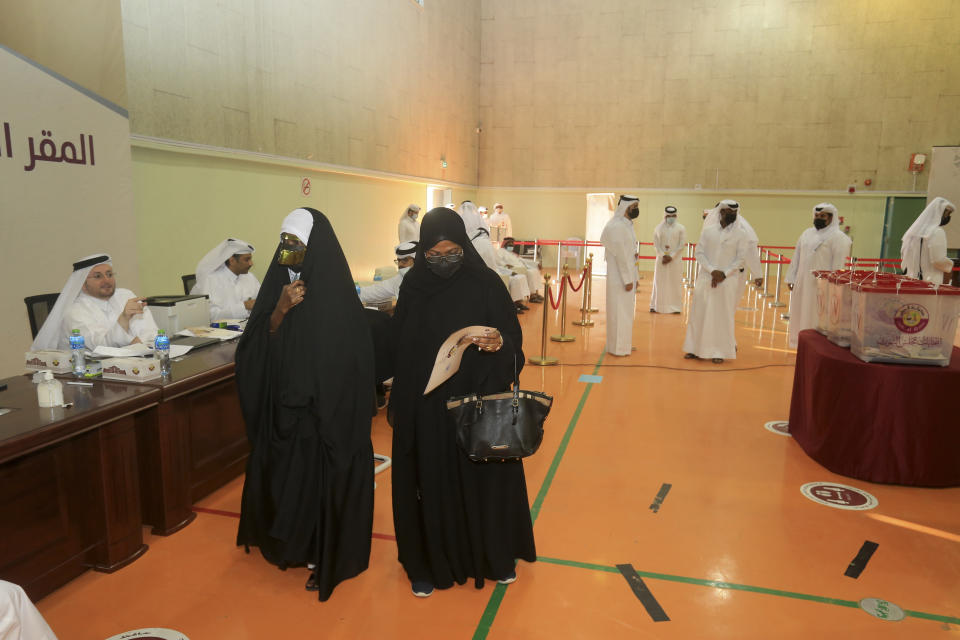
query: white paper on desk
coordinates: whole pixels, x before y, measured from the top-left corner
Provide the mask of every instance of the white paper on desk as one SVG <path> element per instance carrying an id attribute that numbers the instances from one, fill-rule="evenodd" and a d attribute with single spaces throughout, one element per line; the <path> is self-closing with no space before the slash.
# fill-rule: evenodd
<path id="1" fill-rule="evenodd" d="M 459 343 L 467 335 L 481 335 L 487 332 L 496 331 L 491 327 L 476 325 L 461 329 L 451 334 L 443 343 L 438 352 L 432 372 L 423 394 L 426 395 L 446 381 L 458 371 L 464 352 L 473 342 Z"/>
<path id="2" fill-rule="evenodd" d="M 137 357 L 151 354 L 152 350 L 147 345 L 140 343 L 136 343 L 122 347 L 111 347 L 103 345 L 98 345 L 92 352 L 94 356 L 105 357 Z"/>
<path id="3" fill-rule="evenodd" d="M 235 331 L 221 328 L 203 327 L 191 327 L 180 332 L 179 335 L 189 335 L 184 331 L 189 331 L 190 336 L 216 338 L 222 341 L 230 340 L 238 337 L 242 335 L 242 331 Z"/>
<path id="4" fill-rule="evenodd" d="M 187 354 L 193 347 L 192 346 L 175 344 L 170 344 L 170 358 L 177 358 Z"/>

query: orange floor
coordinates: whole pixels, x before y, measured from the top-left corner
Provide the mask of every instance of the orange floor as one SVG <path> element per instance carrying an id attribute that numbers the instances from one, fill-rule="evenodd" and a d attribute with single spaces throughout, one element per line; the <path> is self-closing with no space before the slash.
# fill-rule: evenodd
<path id="1" fill-rule="evenodd" d="M 595 314 L 592 329 L 566 328 L 576 342 L 547 344 L 563 366 L 523 369 L 521 386 L 550 392 L 556 398 L 541 451 L 525 462 L 539 561 L 518 566 L 519 581 L 509 586 L 459 587 L 415 599 L 397 559 L 392 527 L 390 470 L 378 475 L 371 566 L 363 575 L 341 584 L 326 604 L 304 591 L 305 569 L 282 572 L 234 546 L 242 482 L 240 477 L 196 506 L 203 510 L 189 527 L 167 538 L 146 535 L 150 550 L 130 566 L 112 575 L 88 572 L 37 604 L 61 640 L 101 640 L 132 629 L 159 627 L 177 630 L 192 640 L 299 638 L 722 638 L 739 639 L 960 638 L 960 489 L 922 489 L 873 484 L 836 476 L 809 459 L 790 438 L 765 430 L 764 422 L 787 419 L 795 354 L 787 348 L 786 323 L 754 294 L 746 294 L 737 315 L 739 358 L 721 365 L 682 359 L 681 347 L 687 315 L 648 314 L 649 273 L 638 295 L 632 357 L 603 357 L 604 313 Z M 816 504 L 801 496 L 800 485 L 819 480 L 851 484 L 874 494 L 880 506 L 868 511 L 843 511 Z M 656 622 L 615 565 L 631 564 L 669 620 Z M 883 598 L 909 612 L 901 622 L 879 620 L 856 607 L 861 598 Z M 541 306 L 521 316 L 528 356 L 540 351 Z M 845 577 L 845 570 L 867 539 L 880 545 L 859 578 Z M 382 412 L 372 425 L 375 450 L 389 454 L 391 433 Z M 672 485 L 657 513 L 650 507 L 665 482 Z M 597 279 L 594 305 L 603 308 L 603 279 Z M 603 376 L 598 384 L 578 381 L 582 373 Z M 552 312 L 550 334 L 560 333 Z"/>

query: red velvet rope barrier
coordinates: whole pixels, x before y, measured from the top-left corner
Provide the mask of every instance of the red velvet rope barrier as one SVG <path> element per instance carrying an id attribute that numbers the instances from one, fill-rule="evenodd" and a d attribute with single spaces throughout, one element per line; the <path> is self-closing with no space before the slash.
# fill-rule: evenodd
<path id="1" fill-rule="evenodd" d="M 563 280 L 562 277 L 560 283 L 561 287 L 559 296 L 556 302 L 553 296 L 553 290 L 551 289 L 548 290 L 550 304 L 554 310 L 558 310 L 563 299 L 564 293 Z"/>
<path id="2" fill-rule="evenodd" d="M 582 288 L 584 283 L 586 279 L 587 270 L 585 266 L 581 274 L 580 285 L 574 286 L 572 282 L 571 276 L 568 274 L 566 277 L 570 287 L 573 292 L 578 292 Z"/>

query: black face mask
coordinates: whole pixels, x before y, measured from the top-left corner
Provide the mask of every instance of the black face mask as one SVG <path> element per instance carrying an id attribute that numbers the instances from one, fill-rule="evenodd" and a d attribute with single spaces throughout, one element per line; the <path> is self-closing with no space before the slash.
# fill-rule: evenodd
<path id="1" fill-rule="evenodd" d="M 737 213 L 725 213 L 722 218 L 726 227 L 732 224 L 736 221 L 737 217 Z"/>
<path id="2" fill-rule="evenodd" d="M 439 263 L 433 263 L 427 262 L 427 268 L 433 273 L 441 278 L 448 279 L 454 275 L 462 266 L 462 261 L 454 262 L 444 261 Z"/>
<path id="3" fill-rule="evenodd" d="M 635 209 L 631 209 L 627 211 L 627 215 L 631 220 L 636 219 L 639 215 L 639 209 L 637 208 Z"/>
<path id="4" fill-rule="evenodd" d="M 813 220 L 813 225 L 817 230 L 824 229 L 827 225 L 827 221 L 822 219 L 817 218 Z"/>

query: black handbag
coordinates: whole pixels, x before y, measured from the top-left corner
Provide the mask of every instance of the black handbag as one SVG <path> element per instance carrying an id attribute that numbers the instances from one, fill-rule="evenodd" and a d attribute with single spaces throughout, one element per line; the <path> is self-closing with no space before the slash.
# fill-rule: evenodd
<path id="1" fill-rule="evenodd" d="M 515 378 L 513 390 L 485 395 L 473 394 L 451 398 L 447 401 L 448 421 L 454 426 L 458 445 L 471 461 L 480 462 L 515 460 L 531 455 L 537 451 L 543 439 L 543 425 L 552 405 L 552 397 L 540 392 L 520 390 L 516 364 L 514 359 Z"/>

